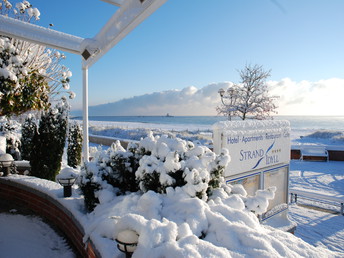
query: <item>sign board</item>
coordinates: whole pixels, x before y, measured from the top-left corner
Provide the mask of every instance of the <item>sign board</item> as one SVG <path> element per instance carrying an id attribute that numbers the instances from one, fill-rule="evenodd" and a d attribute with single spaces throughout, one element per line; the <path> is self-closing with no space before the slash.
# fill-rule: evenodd
<path id="1" fill-rule="evenodd" d="M 290 123 L 287 121 L 222 121 L 213 125 L 214 135 L 214 149 L 215 153 L 219 153 L 222 148 L 227 148 L 231 157 L 231 161 L 224 174 L 224 177 L 227 177 L 267 167 L 288 163 L 290 162 Z"/>

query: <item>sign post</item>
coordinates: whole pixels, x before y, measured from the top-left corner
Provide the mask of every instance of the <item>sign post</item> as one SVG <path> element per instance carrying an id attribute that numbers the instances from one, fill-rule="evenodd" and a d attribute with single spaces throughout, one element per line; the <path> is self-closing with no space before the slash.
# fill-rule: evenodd
<path id="1" fill-rule="evenodd" d="M 273 186 L 277 188 L 274 199 L 270 203 L 267 212 L 260 217 L 264 224 L 270 222 L 276 227 L 280 227 L 289 230 L 293 230 L 294 226 L 287 217 L 288 203 L 289 165 L 290 161 L 290 123 L 287 121 L 224 121 L 216 123 L 213 127 L 214 152 L 219 154 L 222 148 L 227 148 L 231 157 L 231 162 L 224 172 L 226 183 L 235 184 L 242 184 L 248 195 L 254 195 L 257 190 L 267 188 Z M 275 226 L 280 223 L 284 224 Z"/>
<path id="2" fill-rule="evenodd" d="M 290 160 L 290 125 L 288 121 L 225 121 L 214 124 L 214 152 L 219 153 L 222 148 L 228 148 L 231 158 L 231 162 L 226 171 L 224 176 L 229 177 L 246 172 L 264 168 L 280 164 L 289 164 Z"/>

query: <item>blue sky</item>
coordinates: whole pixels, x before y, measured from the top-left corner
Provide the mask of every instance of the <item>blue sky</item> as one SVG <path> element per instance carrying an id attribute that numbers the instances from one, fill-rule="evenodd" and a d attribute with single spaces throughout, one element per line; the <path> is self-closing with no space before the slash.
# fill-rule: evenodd
<path id="1" fill-rule="evenodd" d="M 133 31 L 94 65 L 89 70 L 89 97 L 90 106 L 157 92 L 180 90 L 192 86 L 201 89 L 209 84 L 230 81 L 239 82 L 238 70 L 249 64 L 259 64 L 271 70 L 271 80 L 277 83 L 288 77 L 297 87 L 304 82 L 310 83 L 308 89 L 312 90 L 318 82 L 335 78 L 344 78 L 344 28 L 344 1 L 339 0 L 168 0 L 165 4 Z M 30 3 L 41 11 L 41 19 L 38 24 L 44 26 L 53 23 L 54 29 L 83 37 L 93 37 L 118 8 L 98 0 L 71 1 L 63 0 L 57 1 L 31 0 Z M 72 54 L 67 54 L 65 65 L 73 71 L 71 86 L 78 96 L 72 103 L 73 109 L 81 108 L 82 99 L 81 58 Z M 342 81 L 331 88 L 344 94 Z M 287 105 L 281 114 L 289 114 Z M 311 102 L 318 102 L 322 99 L 315 99 Z M 294 90 L 294 94 L 298 97 L 298 91 Z M 293 93 L 289 93 L 289 98 L 293 98 Z M 275 91 L 283 95 L 283 91 Z M 332 112 L 328 109 L 324 114 Z"/>

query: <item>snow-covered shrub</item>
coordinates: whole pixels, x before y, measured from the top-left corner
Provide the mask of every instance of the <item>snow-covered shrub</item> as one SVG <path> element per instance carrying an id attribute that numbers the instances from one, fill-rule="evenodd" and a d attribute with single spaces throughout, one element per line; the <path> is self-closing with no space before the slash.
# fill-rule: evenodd
<path id="1" fill-rule="evenodd" d="M 35 120 L 33 116 L 28 116 L 25 120 L 25 121 L 22 125 L 22 131 L 21 144 L 22 142 L 21 151 L 21 156 L 23 160 L 31 160 L 31 156 L 33 148 L 33 138 L 34 136 L 37 132 L 37 125 Z"/>
<path id="2" fill-rule="evenodd" d="M 153 191 L 157 193 L 166 193 L 169 187 L 173 189 L 179 188 L 191 197 L 196 197 L 205 200 L 211 195 L 214 189 L 218 188 L 223 181 L 222 174 L 230 159 L 228 155 L 228 151 L 225 150 L 218 156 L 205 146 L 196 146 L 192 143 L 177 138 L 173 138 L 166 136 L 154 136 L 151 132 L 147 137 L 143 139 L 137 144 L 133 143 L 129 144 L 126 151 L 117 140 L 107 151 L 96 155 L 98 157 L 94 162 L 90 162 L 83 167 L 79 183 L 79 185 L 85 197 L 86 206 L 90 207 L 99 202 L 98 196 L 101 191 L 110 185 L 116 189 L 118 194 L 122 194 L 128 191 L 133 192 L 140 190 L 144 192 Z M 94 189 L 99 192 L 93 193 Z"/>
<path id="3" fill-rule="evenodd" d="M 137 181 L 135 177 L 135 172 L 139 166 L 139 161 L 145 153 L 144 149 L 139 149 L 137 144 L 133 143 L 129 144 L 126 151 L 122 146 L 118 140 L 106 151 L 102 153 L 101 149 L 98 153 L 95 153 L 94 162 L 88 162 L 82 168 L 79 182 L 79 186 L 85 198 L 85 204 L 88 210 L 92 211 L 97 203 L 99 203 L 98 193 L 96 191 L 113 187 L 115 188 L 118 195 L 126 193 L 127 191 L 134 192 L 139 190 Z"/>
<path id="4" fill-rule="evenodd" d="M 29 69 L 25 65 L 24 59 L 20 55 L 17 49 L 8 38 L 0 37 L 0 115 L 7 115 L 5 116 L 18 115 L 24 113 L 30 110 L 46 109 L 50 104 L 48 95 L 50 90 L 46 78 L 35 69 Z"/>
<path id="5" fill-rule="evenodd" d="M 111 147 L 108 152 L 108 159 L 104 158 L 99 165 L 104 168 L 103 178 L 110 184 L 115 187 L 118 187 L 121 193 L 124 193 L 128 191 L 132 192 L 136 192 L 138 189 L 138 185 L 135 176 L 135 172 L 139 165 L 139 161 L 142 157 L 142 151 L 138 149 L 138 146 L 134 143 L 129 144 L 127 150 L 126 150 L 121 146 L 119 141 L 116 141 Z"/>
<path id="6" fill-rule="evenodd" d="M 1 73 L 5 82 L 1 88 L 0 95 L 4 94 L 0 100 L 1 105 L 0 112 L 7 115 L 21 113 L 31 109 L 47 109 L 51 103 L 60 99 L 63 95 L 68 94 L 71 99 L 75 97 L 75 93 L 71 91 L 69 83 L 72 74 L 67 67 L 61 64 L 66 57 L 64 54 L 56 50 L 47 48 L 47 47 L 19 39 L 0 36 L 0 61 L 0 81 L 2 80 Z M 24 22 L 33 23 L 40 20 L 40 11 L 32 6 L 28 1 L 19 2 L 12 6 L 8 0 L 2 0 L 0 3 L 0 15 L 7 16 Z M 10 87 L 11 85 L 16 87 Z"/>
<path id="7" fill-rule="evenodd" d="M 30 162 L 32 175 L 37 177 L 54 181 L 57 174 L 60 170 L 61 166 L 62 157 L 66 139 L 66 134 L 68 119 L 68 106 L 66 102 L 62 101 L 54 108 L 51 108 L 42 114 L 38 131 L 33 138 L 33 147 L 32 152 L 35 154 L 31 156 Z"/>
<path id="8" fill-rule="evenodd" d="M 167 188 L 171 187 L 174 188 L 179 187 L 191 197 L 197 197 L 206 200 L 214 188 L 218 187 L 222 181 L 223 172 L 225 168 L 230 160 L 227 149 L 218 156 L 208 148 L 204 146 L 196 146 L 192 143 L 176 138 L 171 138 L 165 135 L 155 137 L 151 134 L 140 142 L 140 147 L 152 154 L 144 156 L 140 161 L 140 166 L 136 172 L 136 176 L 139 181 L 140 189 L 144 192 L 151 190 L 160 193 L 165 193 Z"/>
<path id="9" fill-rule="evenodd" d="M 74 123 L 69 125 L 68 137 L 67 158 L 67 164 L 72 167 L 75 168 L 81 163 L 82 145 L 82 130 L 80 125 L 76 123 Z"/>
<path id="10" fill-rule="evenodd" d="M 5 117 L 1 117 L 0 120 L 0 134 L 1 134 L 6 137 L 6 153 L 8 153 L 12 155 L 15 160 L 20 160 L 21 156 L 20 150 L 21 146 L 20 136 L 21 132 L 21 126 L 17 121 L 13 120 L 11 120 Z"/>
<path id="11" fill-rule="evenodd" d="M 160 194 L 150 191 L 140 195 L 135 193 L 125 196 L 119 200 L 113 200 L 111 204 L 102 205 L 94 211 L 94 217 L 102 216 L 107 208 L 110 214 L 117 217 L 100 222 L 97 229 L 102 228 L 103 235 L 109 238 L 116 239 L 119 233 L 125 230 L 133 230 L 139 235 L 138 246 L 133 256 L 140 257 L 165 257 L 167 252 L 169 257 L 234 257 L 233 249 L 240 255 L 247 251 L 247 257 L 255 256 L 260 257 L 276 257 L 285 255 L 284 248 L 279 256 L 261 250 L 265 248 L 272 250 L 274 245 L 266 243 L 263 236 L 269 229 L 263 228 L 256 215 L 261 214 L 263 209 L 251 211 L 246 205 L 249 200 L 256 200 L 262 208 L 273 196 L 274 189 L 261 190 L 254 196 L 248 196 L 242 185 L 229 185 L 221 184 L 220 188 L 214 189 L 213 194 L 206 202 L 197 198 L 192 198 L 181 188 L 168 188 L 165 194 Z M 274 234 L 270 235 L 269 240 L 274 242 Z M 255 247 L 254 249 L 246 248 L 246 246 Z M 280 245 L 276 248 L 280 250 Z"/>
<path id="12" fill-rule="evenodd" d="M 96 206 L 99 202 L 99 200 L 96 194 L 101 188 L 101 183 L 102 179 L 99 175 L 99 170 L 95 163 L 93 162 L 85 162 L 78 179 L 78 185 L 81 191 L 84 196 L 84 203 L 87 211 L 89 212 L 93 211 Z"/>

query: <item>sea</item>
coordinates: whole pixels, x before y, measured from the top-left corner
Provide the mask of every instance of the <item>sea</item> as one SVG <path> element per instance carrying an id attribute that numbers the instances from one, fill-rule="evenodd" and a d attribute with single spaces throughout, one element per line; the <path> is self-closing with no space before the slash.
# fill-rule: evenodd
<path id="1" fill-rule="evenodd" d="M 194 128 L 198 126 L 200 127 L 209 126 L 209 128 L 215 123 L 219 121 L 225 121 L 227 117 L 219 116 L 173 116 L 168 115 L 164 116 L 89 116 L 89 121 L 119 122 L 122 123 L 141 123 L 146 124 L 167 125 L 171 125 L 182 126 L 189 129 Z M 291 128 L 296 130 L 303 129 L 326 130 L 344 130 L 344 116 L 275 116 L 274 119 L 277 120 L 287 120 L 291 123 Z M 77 120 L 82 120 L 82 117 L 73 117 Z"/>
<path id="2" fill-rule="evenodd" d="M 219 121 L 225 121 L 227 117 L 221 116 L 173 116 L 167 115 L 165 116 L 89 116 L 90 125 L 97 127 L 110 127 L 133 128 L 144 128 L 151 129 L 172 130 L 183 131 L 181 130 L 198 131 L 212 131 L 212 125 Z M 291 125 L 291 136 L 293 139 L 302 137 L 318 131 L 341 132 L 344 134 L 344 116 L 275 116 L 274 120 L 288 120 Z M 75 120 L 82 120 L 82 117 L 74 117 Z"/>

